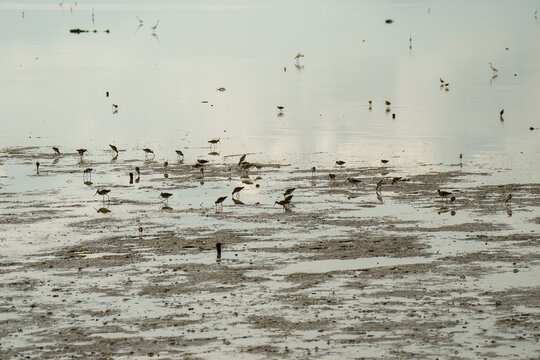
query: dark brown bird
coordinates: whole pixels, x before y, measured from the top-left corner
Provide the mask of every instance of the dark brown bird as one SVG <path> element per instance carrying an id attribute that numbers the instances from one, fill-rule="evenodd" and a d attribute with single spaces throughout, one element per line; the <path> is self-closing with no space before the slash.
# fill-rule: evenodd
<path id="1" fill-rule="evenodd" d="M 223 204 L 224 200 L 228 197 L 226 196 L 221 196 L 223 197 L 219 197 L 215 202 L 216 210 L 217 213 L 218 209 L 218 204 L 223 210 Z"/>
<path id="2" fill-rule="evenodd" d="M 182 160 L 184 159 L 184 155 L 182 151 L 181 150 L 177 150 L 175 151 L 178 156 L 181 157 L 181 161 Z"/>
<path id="3" fill-rule="evenodd" d="M 296 188 L 289 188 L 288 190 L 287 188 L 283 194 L 285 196 L 287 196 L 291 194 L 295 191 Z"/>
<path id="4" fill-rule="evenodd" d="M 312 166 L 310 170 L 312 174 L 312 176 L 314 176 L 316 171 L 316 167 L 314 165 L 313 168 Z"/>
<path id="5" fill-rule="evenodd" d="M 401 177 L 396 177 L 392 178 L 391 184 L 393 185 L 395 183 L 401 180 L 403 178 Z"/>
<path id="6" fill-rule="evenodd" d="M 117 156 L 118 154 L 118 150 L 116 146 L 114 145 L 109 144 L 109 145 L 112 150 L 112 151 L 116 153 Z"/>
<path id="7" fill-rule="evenodd" d="M 91 168 L 88 168 L 84 169 L 83 173 L 83 177 L 88 176 L 88 174 L 91 178 L 91 173 L 93 169 Z"/>
<path id="8" fill-rule="evenodd" d="M 337 160 L 336 163 L 338 166 L 343 166 L 346 162 L 341 160 Z"/>
<path id="9" fill-rule="evenodd" d="M 389 162 L 389 160 L 383 159 L 381 159 L 381 163 L 385 164 Z"/>
<path id="10" fill-rule="evenodd" d="M 386 106 L 390 106 L 391 104 L 391 102 L 386 100 L 385 103 Z"/>
<path id="11" fill-rule="evenodd" d="M 216 139 L 207 140 L 209 141 L 207 142 L 211 144 L 214 145 L 220 142 L 220 139 L 218 138 Z"/>
<path id="12" fill-rule="evenodd" d="M 152 154 L 153 157 L 155 157 L 155 155 L 153 151 L 154 150 L 152 150 L 148 148 L 144 148 L 143 151 L 145 152 L 145 156 L 149 156 L 147 155 Z"/>
<path id="13" fill-rule="evenodd" d="M 283 206 L 284 211 L 287 211 L 288 209 L 289 203 L 290 205 L 290 200 L 288 200 L 284 199 L 284 200 L 275 201 L 274 206 L 277 204 Z"/>
<path id="14" fill-rule="evenodd" d="M 87 153 L 87 149 L 81 149 L 83 148 L 79 149 L 76 150 L 80 156 L 81 157 L 83 156 L 86 151 Z"/>
<path id="15" fill-rule="evenodd" d="M 280 111 L 284 109 L 284 106 L 280 106 L 278 105 L 277 107 Z"/>
<path id="16" fill-rule="evenodd" d="M 142 226 L 139 226 L 138 229 L 137 229 L 140 234 L 142 234 L 143 230 Z"/>
<path id="17" fill-rule="evenodd" d="M 360 179 L 354 178 L 347 178 L 346 181 L 353 185 L 356 185 L 354 186 L 358 187 L 358 184 L 362 182 Z"/>
<path id="18" fill-rule="evenodd" d="M 376 192 L 378 192 L 381 187 L 383 183 L 383 179 L 382 179 L 378 181 L 376 185 Z"/>
<path id="19" fill-rule="evenodd" d="M 448 196 L 452 195 L 452 192 L 444 191 L 440 191 L 442 190 L 438 189 L 437 192 L 439 196 L 443 198 L 447 198 Z"/>
<path id="20" fill-rule="evenodd" d="M 500 112 L 500 121 L 504 121 L 503 114 L 504 114 L 504 110 L 503 108 Z"/>
<path id="21" fill-rule="evenodd" d="M 107 189 L 98 189 L 94 195 L 95 196 L 97 194 L 102 196 L 103 197 L 103 201 L 104 201 L 104 197 L 107 196 L 108 200 L 110 200 L 108 193 L 111 191 Z"/>
<path id="22" fill-rule="evenodd" d="M 168 199 L 174 194 L 170 193 L 162 192 L 161 194 L 160 192 L 160 197 L 162 197 L 166 203 L 167 206 L 168 204 Z"/>
<path id="23" fill-rule="evenodd" d="M 35 166 L 36 164 L 36 174 L 39 175 L 39 168 L 40 164 L 39 161 L 36 161 Z"/>
<path id="24" fill-rule="evenodd" d="M 131 172 L 130 171 L 129 176 L 130 180 L 129 181 L 130 184 L 134 184 L 133 183 L 134 174 Z"/>
<path id="25" fill-rule="evenodd" d="M 60 155 L 61 154 L 58 147 L 52 147 L 52 148 L 56 155 Z"/>
<path id="26" fill-rule="evenodd" d="M 244 189 L 244 186 L 238 186 L 234 188 L 232 192 L 232 194 L 233 198 L 235 194 L 238 194 L 238 198 L 240 194 L 240 191 Z"/>
<path id="27" fill-rule="evenodd" d="M 209 162 L 209 160 L 202 159 L 198 159 L 197 162 L 199 164 L 203 165 Z"/>
<path id="28" fill-rule="evenodd" d="M 290 203 L 294 195 L 289 195 L 285 197 L 284 200 L 285 202 Z"/>
<path id="29" fill-rule="evenodd" d="M 167 162 L 169 161 L 165 161 L 163 164 L 164 167 L 167 168 L 169 163 Z"/>
<path id="30" fill-rule="evenodd" d="M 137 166 L 135 166 L 134 169 L 139 176 L 140 174 L 140 168 Z"/>
<path id="31" fill-rule="evenodd" d="M 331 181 L 335 180 L 336 175 L 332 173 L 330 173 L 329 176 L 330 180 L 333 180 Z"/>
<path id="32" fill-rule="evenodd" d="M 247 154 L 245 154 L 241 156 L 239 160 L 238 165 L 243 165 L 241 164 L 245 161 Z"/>

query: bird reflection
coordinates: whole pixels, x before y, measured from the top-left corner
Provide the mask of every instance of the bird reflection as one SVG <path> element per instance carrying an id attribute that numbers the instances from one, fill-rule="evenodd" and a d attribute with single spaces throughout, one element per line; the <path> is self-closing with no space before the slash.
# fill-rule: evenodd
<path id="1" fill-rule="evenodd" d="M 381 203 L 384 203 L 382 196 L 380 192 L 376 192 L 376 196 L 377 200 Z"/>
<path id="2" fill-rule="evenodd" d="M 219 152 L 213 151 L 211 152 L 209 152 L 208 155 L 215 156 L 219 156 L 220 154 Z"/>
<path id="3" fill-rule="evenodd" d="M 59 162 L 59 158 L 58 157 L 54 159 L 52 163 L 54 165 L 55 165 Z"/>
<path id="4" fill-rule="evenodd" d="M 93 182 L 89 181 L 84 181 L 84 184 L 88 186 L 94 185 L 93 184 Z"/>
<path id="5" fill-rule="evenodd" d="M 302 71 L 304 69 L 304 65 L 300 65 L 296 63 L 294 64 L 295 68 L 299 71 Z"/>
<path id="6" fill-rule="evenodd" d="M 115 153 L 111 159 L 111 163 L 113 163 L 117 160 L 118 156 L 117 152 L 116 155 Z"/>
<path id="7" fill-rule="evenodd" d="M 158 43 L 160 43 L 160 41 L 158 35 L 156 33 L 152 33 L 151 36 L 155 38 Z"/>
<path id="8" fill-rule="evenodd" d="M 109 213 L 112 211 L 107 207 L 102 207 L 98 209 L 94 208 L 95 209 L 97 213 L 101 213 L 104 214 Z"/>
<path id="9" fill-rule="evenodd" d="M 498 77 L 498 74 L 493 74 L 491 78 L 490 79 L 490 86 L 492 85 L 494 80 Z"/>
<path id="10" fill-rule="evenodd" d="M 235 205 L 245 205 L 242 201 L 238 199 L 232 198 L 232 202 L 233 201 Z"/>
<path id="11" fill-rule="evenodd" d="M 216 262 L 219 263 L 221 262 L 221 249 L 222 245 L 219 241 L 217 244 L 216 242 L 216 247 L 217 253 L 216 258 Z"/>

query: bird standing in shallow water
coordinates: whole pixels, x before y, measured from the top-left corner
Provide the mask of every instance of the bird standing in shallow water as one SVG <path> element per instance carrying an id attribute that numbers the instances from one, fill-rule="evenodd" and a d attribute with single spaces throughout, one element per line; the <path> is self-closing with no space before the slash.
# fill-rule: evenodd
<path id="1" fill-rule="evenodd" d="M 503 108 L 500 112 L 500 121 L 504 121 L 503 114 L 504 114 L 504 110 Z"/>
<path id="2" fill-rule="evenodd" d="M 116 146 L 114 145 L 109 144 L 110 147 L 113 152 L 117 154 L 115 155 L 118 155 L 118 150 Z"/>
<path id="3" fill-rule="evenodd" d="M 153 157 L 155 157 L 155 155 L 153 151 L 154 150 L 152 150 L 148 148 L 144 148 L 143 150 L 145 153 L 145 157 L 146 157 L 150 154 L 152 154 Z"/>
<path id="4" fill-rule="evenodd" d="M 220 242 L 216 243 L 217 256 L 216 259 L 219 263 L 221 260 L 221 250 L 222 244 Z"/>
<path id="5" fill-rule="evenodd" d="M 452 192 L 445 191 L 441 191 L 439 188 L 437 191 L 438 195 L 442 198 L 446 198 L 451 195 L 452 195 Z"/>
<path id="6" fill-rule="evenodd" d="M 61 154 L 58 147 L 52 147 L 52 148 L 56 155 L 61 155 Z"/>
<path id="7" fill-rule="evenodd" d="M 162 192 L 161 194 L 160 192 L 160 197 L 162 197 L 166 203 L 167 206 L 168 204 L 168 198 L 169 198 L 174 194 L 170 193 Z"/>
<path id="8" fill-rule="evenodd" d="M 358 184 L 362 182 L 360 179 L 354 178 L 347 178 L 346 181 L 353 185 L 355 185 L 358 189 Z"/>
<path id="9" fill-rule="evenodd" d="M 107 189 L 98 189 L 94 195 L 95 196 L 97 194 L 102 196 L 103 197 L 103 201 L 104 201 L 104 197 L 107 196 L 109 202 L 110 200 L 108 193 L 111 191 Z"/>
<path id="10" fill-rule="evenodd" d="M 221 196 L 223 197 L 219 197 L 215 202 L 216 210 L 217 213 L 218 211 L 218 204 L 220 207 L 222 211 L 223 209 L 223 204 L 224 200 L 228 197 L 226 196 Z"/>
<path id="11" fill-rule="evenodd" d="M 238 186 L 234 188 L 232 192 L 232 196 L 233 198 L 236 193 L 238 199 L 240 195 L 240 191 L 244 189 L 244 187 L 242 186 Z"/>
<path id="12" fill-rule="evenodd" d="M 336 165 L 341 166 L 343 166 L 346 162 L 341 160 L 337 160 L 336 163 Z"/>
<path id="13" fill-rule="evenodd" d="M 175 151 L 178 156 L 180 157 L 180 161 L 183 161 L 184 159 L 184 155 L 182 151 L 181 150 L 177 150 Z"/>
<path id="14" fill-rule="evenodd" d="M 87 152 L 87 149 L 81 149 L 83 148 L 79 149 L 76 150 L 80 157 L 82 158 L 85 153 Z"/>
<path id="15" fill-rule="evenodd" d="M 498 69 L 494 67 L 493 66 L 491 62 L 489 62 L 490 67 L 493 72 L 494 73 L 498 72 Z"/>
<path id="16" fill-rule="evenodd" d="M 35 166 L 36 164 L 36 174 L 39 175 L 39 168 L 40 164 L 39 161 L 36 161 Z"/>

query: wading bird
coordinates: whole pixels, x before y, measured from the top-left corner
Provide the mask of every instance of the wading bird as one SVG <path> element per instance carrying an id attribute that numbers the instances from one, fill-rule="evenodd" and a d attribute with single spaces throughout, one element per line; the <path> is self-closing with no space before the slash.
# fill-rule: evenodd
<path id="1" fill-rule="evenodd" d="M 144 148 L 143 150 L 145 153 L 145 157 L 146 157 L 150 154 L 152 154 L 153 157 L 155 157 L 155 155 L 153 151 L 154 150 L 152 150 L 148 148 Z"/>
<path id="2" fill-rule="evenodd" d="M 102 196 L 103 198 L 102 200 L 104 201 L 104 197 L 107 196 L 109 202 L 110 199 L 108 193 L 111 191 L 107 189 L 98 189 L 94 195 L 95 196 L 97 194 Z"/>
<path id="3" fill-rule="evenodd" d="M 35 166 L 36 164 L 36 174 L 39 175 L 39 168 L 40 164 L 39 161 L 36 161 Z"/>
<path id="4" fill-rule="evenodd" d="M 174 194 L 170 193 L 162 192 L 161 194 L 160 192 L 160 197 L 163 198 L 166 203 L 167 206 L 168 204 L 168 199 Z"/>
<path id="5" fill-rule="evenodd" d="M 116 153 L 117 156 L 118 154 L 118 150 L 116 146 L 114 145 L 109 144 L 110 147 L 112 151 Z"/>
<path id="6" fill-rule="evenodd" d="M 304 57 L 304 54 L 303 54 L 299 52 L 299 53 L 296 54 L 294 58 L 295 60 L 299 60 L 299 58 Z"/>
<path id="7" fill-rule="evenodd" d="M 452 195 L 452 192 L 445 191 L 441 191 L 439 188 L 437 191 L 438 195 L 442 198 L 446 198 L 451 195 Z"/>
<path id="8" fill-rule="evenodd" d="M 184 159 L 184 155 L 182 151 L 181 150 L 177 150 L 175 151 L 177 155 L 178 156 L 179 156 L 181 161 L 185 160 Z"/>
<path id="9" fill-rule="evenodd" d="M 500 121 L 504 121 L 503 114 L 504 114 L 504 110 L 503 108 L 500 112 Z"/>
<path id="10" fill-rule="evenodd" d="M 238 199 L 240 195 L 240 191 L 244 189 L 244 186 L 238 186 L 234 188 L 232 192 L 232 196 L 233 198 L 236 193 Z"/>
<path id="11" fill-rule="evenodd" d="M 358 184 L 362 182 L 360 179 L 354 178 L 347 178 L 346 181 L 352 185 L 355 185 L 358 189 Z"/>
<path id="12" fill-rule="evenodd" d="M 343 166 L 346 162 L 341 160 L 337 160 L 336 163 L 336 165 L 341 166 Z"/>
<path id="13" fill-rule="evenodd" d="M 219 197 L 215 202 L 216 210 L 217 213 L 218 211 L 218 207 L 219 205 L 222 211 L 223 209 L 223 204 L 224 200 L 228 197 L 226 196 L 221 196 L 223 197 Z"/>
<path id="14" fill-rule="evenodd" d="M 155 31 L 157 28 L 160 21 L 159 19 L 158 19 L 155 25 L 151 27 L 152 32 L 156 32 Z"/>
<path id="15" fill-rule="evenodd" d="M 85 153 L 87 152 L 87 149 L 81 149 L 83 148 L 79 149 L 76 150 L 80 157 L 82 158 Z"/>
<path id="16" fill-rule="evenodd" d="M 493 66 L 491 62 L 489 62 L 490 67 L 493 72 L 494 73 L 498 72 L 498 69 L 494 67 Z"/>
<path id="17" fill-rule="evenodd" d="M 58 147 L 52 147 L 52 148 L 56 155 L 61 155 L 61 154 Z"/>

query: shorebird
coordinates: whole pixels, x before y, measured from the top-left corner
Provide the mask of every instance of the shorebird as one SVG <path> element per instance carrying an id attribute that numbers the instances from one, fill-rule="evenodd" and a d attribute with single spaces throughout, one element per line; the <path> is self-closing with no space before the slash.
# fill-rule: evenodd
<path id="1" fill-rule="evenodd" d="M 445 191 L 441 191 L 439 188 L 437 191 L 438 195 L 442 198 L 446 198 L 451 195 L 452 195 L 452 192 Z"/>
<path id="2" fill-rule="evenodd" d="M 233 198 L 235 194 L 239 194 L 237 195 L 239 198 L 240 192 L 243 188 L 244 190 L 244 186 L 238 186 L 234 188 L 232 192 L 232 196 Z"/>
<path id="3" fill-rule="evenodd" d="M 179 159 L 183 161 L 184 157 L 184 155 L 182 151 L 181 150 L 177 150 L 175 151 L 177 155 L 182 159 Z"/>
<path id="4" fill-rule="evenodd" d="M 498 72 L 498 69 L 494 67 L 493 66 L 491 62 L 489 62 L 490 67 L 493 72 L 494 73 Z"/>
<path id="5" fill-rule="evenodd" d="M 381 163 L 385 164 L 389 162 L 389 160 L 383 159 L 381 159 Z"/>
<path id="6" fill-rule="evenodd" d="M 218 88 L 215 90 L 222 92 L 226 91 L 226 88 L 222 87 Z"/>
<path id="7" fill-rule="evenodd" d="M 215 145 L 221 141 L 219 140 L 221 139 L 218 138 L 214 139 L 208 140 L 208 143 L 212 144 L 210 145 Z"/>
<path id="8" fill-rule="evenodd" d="M 112 104 L 112 110 L 113 114 L 119 113 L 118 112 L 118 108 L 119 108 L 117 104 Z"/>
<path id="9" fill-rule="evenodd" d="M 392 178 L 391 184 L 393 185 L 395 183 L 401 180 L 403 178 L 401 177 L 396 177 Z"/>
<path id="10" fill-rule="evenodd" d="M 295 60 L 299 60 L 299 58 L 304 57 L 304 54 L 303 54 L 299 52 L 299 53 L 296 54 L 294 58 Z"/>
<path id="11" fill-rule="evenodd" d="M 153 151 L 154 150 L 152 150 L 148 148 L 144 148 L 143 150 L 145 153 L 145 157 L 149 156 L 148 155 L 148 154 L 152 154 L 153 157 L 155 157 L 155 155 Z"/>
<path id="12" fill-rule="evenodd" d="M 314 165 L 313 168 L 312 166 L 310 170 L 312 174 L 312 176 L 314 176 L 316 171 L 316 167 Z"/>
<path id="13" fill-rule="evenodd" d="M 274 206 L 277 204 L 283 206 L 284 211 L 285 211 L 289 210 L 288 206 L 290 203 L 290 197 L 289 199 L 279 200 L 280 201 L 275 201 Z"/>
<path id="14" fill-rule="evenodd" d="M 137 230 L 141 235 L 143 231 L 143 227 L 141 226 L 139 226 Z"/>
<path id="15" fill-rule="evenodd" d="M 203 165 L 208 163 L 209 161 L 210 160 L 202 159 L 198 159 L 197 162 L 197 164 Z"/>
<path id="16" fill-rule="evenodd" d="M 140 168 L 137 166 L 135 166 L 134 169 L 139 176 L 140 174 Z"/>
<path id="17" fill-rule="evenodd" d="M 168 198 L 169 198 L 174 194 L 170 193 L 162 192 L 161 194 L 160 192 L 160 197 L 162 197 L 166 203 L 167 206 L 168 204 Z"/>
<path id="18" fill-rule="evenodd" d="M 85 153 L 86 151 L 87 153 L 87 149 L 81 149 L 83 148 L 79 149 L 76 150 L 80 157 L 82 158 Z"/>
<path id="19" fill-rule="evenodd" d="M 503 108 L 500 112 L 500 121 L 504 121 L 503 114 L 504 114 L 504 110 Z"/>
<path id="20" fill-rule="evenodd" d="M 219 241 L 217 244 L 216 242 L 217 258 L 216 256 L 217 261 L 220 261 L 221 259 L 221 249 L 222 245 Z"/>
<path id="21" fill-rule="evenodd" d="M 460 163 L 462 161 L 463 155 L 461 152 L 459 155 Z"/>
<path id="22" fill-rule="evenodd" d="M 138 20 L 140 25 L 142 26 L 143 24 L 143 20 L 141 19 L 137 16 L 136 15 L 137 20 Z"/>
<path id="23" fill-rule="evenodd" d="M 282 106 L 278 105 L 277 107 L 281 112 L 284 108 L 284 106 Z"/>
<path id="24" fill-rule="evenodd" d="M 504 202 L 505 200 L 505 204 L 509 202 L 512 198 L 512 194 L 510 193 L 508 193 L 505 197 Z"/>
<path id="25" fill-rule="evenodd" d="M 329 175 L 330 180 L 334 181 L 336 176 L 335 174 L 331 173 Z"/>
<path id="26" fill-rule="evenodd" d="M 151 27 L 152 32 L 154 33 L 157 28 L 160 21 L 159 19 L 158 19 L 155 25 Z"/>
<path id="27" fill-rule="evenodd" d="M 108 208 L 104 207 L 102 207 L 98 209 L 95 209 L 97 213 L 101 213 L 105 214 L 111 212 Z"/>
<path id="28" fill-rule="evenodd" d="M 104 201 L 104 197 L 107 196 L 108 200 L 110 200 L 108 193 L 111 191 L 107 189 L 98 189 L 94 195 L 95 196 L 97 194 L 102 196 L 103 197 L 103 201 Z"/>
<path id="29" fill-rule="evenodd" d="M 163 164 L 164 167 L 167 168 L 169 163 L 167 162 L 169 161 L 165 161 Z"/>
<path id="30" fill-rule="evenodd" d="M 245 161 L 247 154 L 245 154 L 241 156 L 239 160 L 238 165 L 243 165 L 241 164 Z"/>
<path id="31" fill-rule="evenodd" d="M 39 168 L 40 164 L 39 161 L 36 161 L 35 166 L 36 164 L 36 174 L 39 175 Z"/>
<path id="32" fill-rule="evenodd" d="M 109 144 L 110 147 L 112 151 L 116 153 L 117 156 L 118 154 L 118 150 L 116 146 L 114 145 Z"/>
<path id="33" fill-rule="evenodd" d="M 337 160 L 336 163 L 336 165 L 341 166 L 343 166 L 346 162 L 341 160 Z"/>
<path id="34" fill-rule="evenodd" d="M 391 104 L 391 102 L 387 100 L 386 99 L 385 104 L 386 106 L 390 106 Z"/>
<path id="35" fill-rule="evenodd" d="M 381 187 L 383 183 L 383 179 L 382 179 L 378 181 L 376 185 L 376 192 L 379 192 L 379 190 Z"/>
<path id="36" fill-rule="evenodd" d="M 287 196 L 291 194 L 295 191 L 296 188 L 289 188 L 288 190 L 287 188 L 283 194 L 285 196 Z"/>
<path id="37" fill-rule="evenodd" d="M 285 197 L 284 200 L 285 202 L 290 203 L 294 195 L 289 195 Z"/>
<path id="38" fill-rule="evenodd" d="M 133 184 L 133 180 L 134 176 L 132 172 L 130 172 L 129 175 L 130 180 L 129 181 L 130 184 Z"/>
<path id="39" fill-rule="evenodd" d="M 221 208 L 222 211 L 223 209 L 223 204 L 224 200 L 228 197 L 226 196 L 222 196 L 220 197 L 215 201 L 216 211 L 217 213 L 218 209 L 218 204 Z"/>
<path id="40" fill-rule="evenodd" d="M 61 154 L 58 147 L 52 147 L 52 148 L 56 155 L 61 155 Z"/>
<path id="41" fill-rule="evenodd" d="M 91 180 L 91 171 L 94 169 L 90 168 L 86 168 L 85 170 L 84 168 L 83 175 L 83 179 L 87 176 L 89 176 Z"/>
<path id="42" fill-rule="evenodd" d="M 360 179 L 354 178 L 347 178 L 346 181 L 353 185 L 355 185 L 358 189 L 358 184 L 362 182 Z"/>

